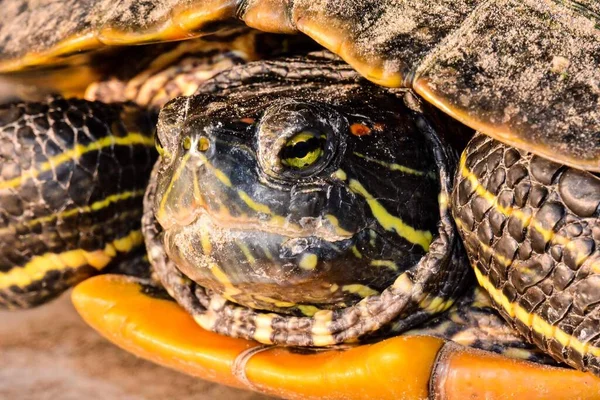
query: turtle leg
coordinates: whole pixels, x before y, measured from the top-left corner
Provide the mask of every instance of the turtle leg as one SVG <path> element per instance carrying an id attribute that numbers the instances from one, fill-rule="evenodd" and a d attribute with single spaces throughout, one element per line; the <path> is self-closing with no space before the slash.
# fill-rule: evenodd
<path id="1" fill-rule="evenodd" d="M 526 339 L 557 359 L 581 370 L 600 374 L 600 178 L 595 174 L 552 162 L 527 152 L 516 149 L 480 134 L 474 137 L 461 157 L 453 197 L 453 211 L 478 281 L 490 294 L 494 304 L 506 320 L 510 321 Z"/>
<path id="2" fill-rule="evenodd" d="M 489 295 L 479 286 L 474 284 L 472 288 L 450 309 L 445 313 L 429 321 L 421 327 L 406 332 L 407 335 L 422 335 L 433 336 L 457 343 L 463 346 L 475 348 L 501 354 L 507 357 L 531 361 L 548 365 L 557 365 L 556 361 L 525 340 L 518 332 L 511 328 L 493 307 Z"/>
<path id="3" fill-rule="evenodd" d="M 107 57 L 110 74 L 90 84 L 85 91 L 84 98 L 88 100 L 99 100 L 107 103 L 129 101 L 157 112 L 170 100 L 176 97 L 193 95 L 203 83 L 219 73 L 236 65 L 264 58 L 271 58 L 281 53 L 291 53 L 290 49 L 299 52 L 307 51 L 317 46 L 302 36 L 292 36 L 274 35 L 244 28 L 240 30 L 222 35 L 214 35 L 172 43 L 163 43 L 141 48 L 140 60 L 130 67 L 133 71 L 123 72 L 122 57 L 118 53 L 112 57 Z M 127 58 L 133 49 L 127 47 Z"/>
<path id="4" fill-rule="evenodd" d="M 148 54 L 144 54 L 135 72 L 123 75 L 118 67 L 113 68 L 114 74 L 92 83 L 86 88 L 84 98 L 91 101 L 98 100 L 108 103 L 130 101 L 156 112 L 168 101 L 178 96 L 188 96 L 194 94 L 202 83 L 218 73 L 235 65 L 245 63 L 258 57 L 254 49 L 257 36 L 263 37 L 266 35 L 253 31 L 239 34 L 225 40 L 211 40 L 197 39 L 174 43 L 160 44 L 154 49 L 145 49 Z M 112 60 L 108 62 L 121 63 L 120 59 Z"/>
<path id="5" fill-rule="evenodd" d="M 110 266 L 115 265 L 143 245 L 140 224 L 143 194 L 154 159 L 152 130 L 153 124 L 144 111 L 134 106 L 122 104 L 107 104 L 74 99 L 51 98 L 47 103 L 14 103 L 0 107 L 0 244 L 0 308 L 25 308 L 40 304 L 56 296 L 72 285 Z"/>

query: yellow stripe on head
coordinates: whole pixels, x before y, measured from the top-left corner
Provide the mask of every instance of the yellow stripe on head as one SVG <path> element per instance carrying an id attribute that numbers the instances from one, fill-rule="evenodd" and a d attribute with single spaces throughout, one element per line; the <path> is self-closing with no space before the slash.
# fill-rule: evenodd
<path id="1" fill-rule="evenodd" d="M 169 183 L 164 193 L 156 213 L 157 219 L 161 219 L 162 216 L 166 214 L 166 206 L 175 183 L 181 175 L 186 167 L 187 162 L 191 156 L 190 153 L 186 153 L 182 158 L 174 173 L 172 178 Z"/>
<path id="2" fill-rule="evenodd" d="M 393 261 L 389 260 L 372 260 L 370 263 L 371 266 L 380 267 L 385 267 L 390 269 L 394 271 L 398 271 L 398 267 Z"/>
<path id="3" fill-rule="evenodd" d="M 231 300 L 231 297 L 241 293 L 241 291 L 232 284 L 227 275 L 219 266 L 219 265 L 213 262 L 209 264 L 209 269 L 213 275 L 217 280 L 219 282 L 223 285 L 224 289 L 223 296 Z"/>
<path id="4" fill-rule="evenodd" d="M 388 169 L 392 171 L 396 171 L 418 176 L 422 176 L 427 175 L 422 171 L 421 171 L 408 167 L 395 163 L 390 163 L 386 162 L 373 158 L 369 157 L 357 152 L 353 152 L 354 155 L 367 161 L 375 163 Z"/>
<path id="5" fill-rule="evenodd" d="M 369 193 L 359 181 L 351 179 L 348 185 L 352 191 L 364 197 L 378 223 L 385 229 L 389 231 L 394 231 L 399 235 L 411 243 L 419 245 L 427 252 L 430 244 L 433 239 L 432 233 L 428 231 L 417 230 L 404 222 L 400 218 L 389 213 L 382 204 Z"/>
<path id="6" fill-rule="evenodd" d="M 237 245 L 244 255 L 247 261 L 251 264 L 255 264 L 256 260 L 250 249 L 246 244 L 242 242 L 236 241 Z"/>
<path id="7" fill-rule="evenodd" d="M 256 212 L 262 213 L 264 214 L 271 215 L 272 213 L 270 209 L 267 205 L 262 204 L 255 201 L 245 192 L 241 190 L 238 190 L 238 195 L 243 202 L 250 208 Z"/>

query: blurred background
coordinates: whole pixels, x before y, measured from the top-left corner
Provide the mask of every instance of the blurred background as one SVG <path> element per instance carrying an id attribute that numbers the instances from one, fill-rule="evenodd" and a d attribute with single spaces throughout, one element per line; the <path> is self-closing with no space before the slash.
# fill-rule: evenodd
<path id="1" fill-rule="evenodd" d="M 153 400 L 166 399 L 223 400 L 227 399 L 246 400 L 267 400 L 272 398 L 203 381 L 142 360 L 120 349 L 107 341 L 84 323 L 71 305 L 69 292 L 56 300 L 36 309 L 16 312 L 0 311 L 0 399 L 39 400 L 117 400 Z"/>

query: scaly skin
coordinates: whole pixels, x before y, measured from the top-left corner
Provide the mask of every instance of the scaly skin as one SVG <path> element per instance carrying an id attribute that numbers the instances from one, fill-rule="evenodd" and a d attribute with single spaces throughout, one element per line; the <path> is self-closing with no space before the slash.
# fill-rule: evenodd
<path id="1" fill-rule="evenodd" d="M 47 103 L 17 103 L 0 107 L 0 260 L 0 307 L 20 308 L 38 305 L 58 295 L 71 286 L 104 269 L 117 264 L 143 244 L 140 228 L 142 198 L 151 167 L 155 158 L 153 148 L 152 123 L 144 111 L 132 105 L 109 105 L 78 100 L 67 100 L 56 98 Z"/>
<path id="2" fill-rule="evenodd" d="M 582 370 L 600 375 L 600 179 L 595 174 L 554 163 L 529 153 L 512 148 L 483 135 L 478 135 L 471 142 L 461 158 L 453 194 L 453 212 L 480 284 L 489 291 L 498 310 L 530 341 L 557 359 Z"/>

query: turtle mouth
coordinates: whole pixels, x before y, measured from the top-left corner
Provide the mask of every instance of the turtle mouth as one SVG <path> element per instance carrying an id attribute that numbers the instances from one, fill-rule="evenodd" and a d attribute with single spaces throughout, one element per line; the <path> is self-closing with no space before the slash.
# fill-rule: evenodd
<path id="1" fill-rule="evenodd" d="M 362 231 L 364 227 L 354 232 L 347 231 L 337 226 L 337 218 L 331 215 L 324 217 L 303 217 L 297 222 L 293 222 L 282 216 L 274 216 L 266 214 L 261 214 L 254 218 L 247 216 L 235 216 L 223 209 L 217 212 L 209 209 L 204 205 L 196 208 L 193 212 L 189 213 L 189 217 L 183 220 L 179 220 L 163 227 L 165 231 L 175 230 L 176 231 L 188 228 L 195 229 L 200 225 L 207 229 L 225 231 L 232 230 L 250 232 L 267 235 L 271 234 L 289 238 L 299 238 L 316 237 L 329 242 L 337 242 L 350 239 Z"/>
<path id="2" fill-rule="evenodd" d="M 301 230 L 255 220 L 242 220 L 213 215 L 203 209 L 190 224 L 174 225 L 164 232 L 163 242 L 166 253 L 183 274 L 200 285 L 223 295 L 239 304 L 252 308 L 270 310 L 286 314 L 297 312 L 296 304 L 317 304 L 325 308 L 341 308 L 359 299 L 348 299 L 348 294 L 340 290 L 336 293 L 332 292 L 333 281 L 351 282 L 352 278 L 343 267 L 345 253 L 354 245 L 356 235 L 362 232 L 341 236 L 332 234 L 327 228 L 320 226 L 315 229 L 306 226 Z"/>

